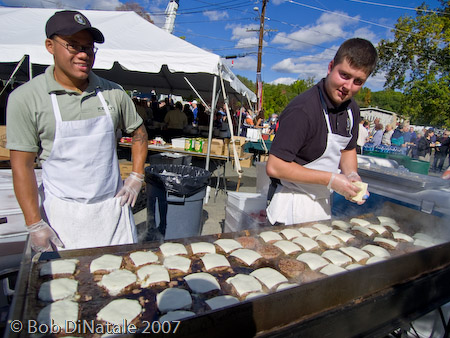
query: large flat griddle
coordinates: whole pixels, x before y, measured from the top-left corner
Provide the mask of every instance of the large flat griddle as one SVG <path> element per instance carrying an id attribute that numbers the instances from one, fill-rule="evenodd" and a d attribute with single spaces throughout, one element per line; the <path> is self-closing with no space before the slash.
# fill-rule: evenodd
<path id="1" fill-rule="evenodd" d="M 447 284 L 450 279 L 450 240 L 442 244 L 389 259 L 385 261 L 337 275 L 317 280 L 300 286 L 241 303 L 237 305 L 206 313 L 181 322 L 177 335 L 181 337 L 228 337 L 235 335 L 240 337 L 259 336 L 283 337 L 288 336 L 321 337 L 383 337 L 388 333 L 450 300 L 450 289 Z M 33 310 L 33 302 L 29 299 L 33 296 L 35 265 L 39 263 L 36 258 L 31 262 L 29 254 L 22 263 L 10 318 L 25 321 Z M 41 255 L 39 259 L 95 257 L 107 253 L 125 254 L 140 249 L 157 248 L 161 243 L 146 243 L 140 244 L 76 250 Z M 389 205 L 386 210 L 402 222 L 410 222 L 411 226 L 418 227 L 420 223 L 425 231 L 439 233 L 443 220 L 404 207 Z M 212 241 L 218 238 L 233 238 L 241 236 L 254 236 L 263 230 L 278 229 L 277 227 L 256 230 L 199 237 L 178 240 L 184 244 L 201 240 Z M 7 331 L 7 337 L 26 337 L 27 335 Z M 149 336 L 144 334 L 123 335 L 124 336 Z"/>

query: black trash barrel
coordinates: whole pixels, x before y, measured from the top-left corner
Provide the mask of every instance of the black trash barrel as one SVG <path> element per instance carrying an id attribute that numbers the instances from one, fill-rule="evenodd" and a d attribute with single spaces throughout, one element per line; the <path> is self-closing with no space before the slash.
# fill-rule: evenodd
<path id="1" fill-rule="evenodd" d="M 193 166 L 169 164 L 156 164 L 148 166 L 145 170 L 145 175 L 147 198 L 147 232 L 146 241 L 152 241 L 164 238 L 164 240 L 196 236 L 200 235 L 202 219 L 203 201 L 211 173 L 205 169 Z"/>

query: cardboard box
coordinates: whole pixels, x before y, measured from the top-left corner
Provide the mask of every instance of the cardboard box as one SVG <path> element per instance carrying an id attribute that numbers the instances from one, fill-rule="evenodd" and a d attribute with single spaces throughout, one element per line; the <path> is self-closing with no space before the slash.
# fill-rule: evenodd
<path id="1" fill-rule="evenodd" d="M 224 144 L 224 140 L 220 139 L 216 139 L 214 137 L 211 141 L 211 149 L 210 154 L 215 155 L 221 155 L 223 154 Z M 208 143 L 206 139 L 203 145 L 203 153 L 207 153 L 208 145 Z"/>
<path id="2" fill-rule="evenodd" d="M 6 149 L 6 126 L 2 125 L 0 127 L 0 156 L 9 158 L 10 157 L 10 153 L 9 149 Z"/>
<path id="3" fill-rule="evenodd" d="M 246 142 L 246 138 L 244 137 L 236 136 L 235 138 L 234 136 L 236 148 L 239 157 L 243 157 L 245 152 L 244 151 L 244 145 Z M 224 147 L 224 151 L 223 155 L 228 156 L 233 156 L 233 152 L 231 143 L 231 139 L 226 139 L 226 143 Z"/>
<path id="4" fill-rule="evenodd" d="M 131 174 L 132 170 L 132 162 L 130 161 L 120 161 L 119 164 L 121 176 L 122 179 L 124 180 Z M 149 166 L 148 162 L 147 164 L 146 162 L 145 167 Z"/>
<path id="5" fill-rule="evenodd" d="M 249 153 L 244 153 L 241 160 L 239 161 L 241 168 L 248 168 L 252 167 L 253 161 L 253 154 Z M 234 166 L 234 160 L 232 157 L 232 162 Z"/>
<path id="6" fill-rule="evenodd" d="M 262 154 L 260 155 L 259 156 L 259 161 L 262 162 L 266 162 L 268 160 L 269 154 Z"/>

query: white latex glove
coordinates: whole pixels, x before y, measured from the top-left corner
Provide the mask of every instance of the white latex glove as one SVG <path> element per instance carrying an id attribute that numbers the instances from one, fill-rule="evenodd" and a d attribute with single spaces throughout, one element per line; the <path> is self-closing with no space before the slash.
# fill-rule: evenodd
<path id="1" fill-rule="evenodd" d="M 126 178 L 122 187 L 115 197 L 121 197 L 121 206 L 124 206 L 126 204 L 131 205 L 131 207 L 134 207 L 139 193 L 141 189 L 144 178 L 144 174 L 139 174 L 135 172 L 132 172 L 129 177 Z"/>
<path id="2" fill-rule="evenodd" d="M 359 188 L 352 184 L 352 181 L 348 178 L 345 175 L 341 174 L 332 173 L 332 175 L 328 184 L 327 188 L 333 190 L 337 193 L 343 196 L 348 200 L 352 201 L 351 198 L 357 195 L 357 194 L 360 190 Z"/>
<path id="3" fill-rule="evenodd" d="M 351 172 L 348 176 L 347 174 L 347 178 L 352 182 L 358 181 L 362 181 L 359 175 L 355 172 Z"/>
<path id="4" fill-rule="evenodd" d="M 40 221 L 29 226 L 27 228 L 30 234 L 31 244 L 32 249 L 37 252 L 53 251 L 52 243 L 58 247 L 64 247 L 63 243 L 61 242 L 56 233 L 45 221 L 41 219 Z"/>

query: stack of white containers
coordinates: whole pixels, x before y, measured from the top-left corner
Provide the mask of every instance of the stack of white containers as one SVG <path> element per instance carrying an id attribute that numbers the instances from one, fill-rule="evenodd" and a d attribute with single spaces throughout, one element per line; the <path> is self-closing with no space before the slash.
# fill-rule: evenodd
<path id="1" fill-rule="evenodd" d="M 224 232 L 235 232 L 250 229 L 257 229 L 261 227 L 267 226 L 267 221 L 264 215 L 267 203 L 267 196 L 259 193 L 233 192 L 228 192 L 225 219 Z"/>
<path id="2" fill-rule="evenodd" d="M 27 232 L 25 226 L 24 216 L 16 199 L 13 187 L 12 172 L 10 169 L 2 169 L 0 172 L 0 243 L 11 242 L 21 242 L 26 240 Z M 37 169 L 35 172 L 38 185 L 41 183 L 41 170 Z"/>

